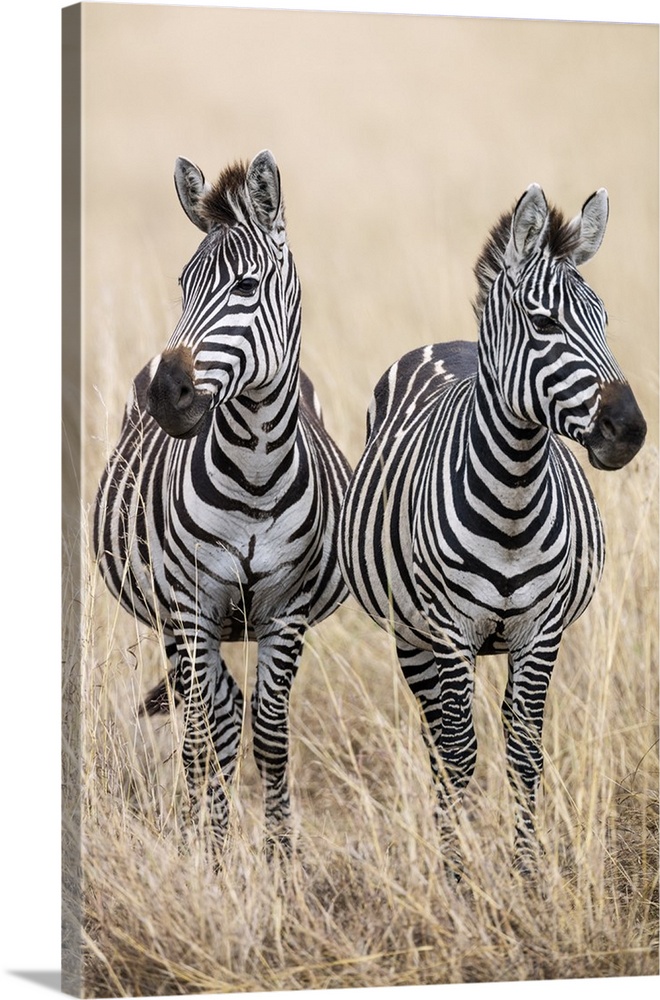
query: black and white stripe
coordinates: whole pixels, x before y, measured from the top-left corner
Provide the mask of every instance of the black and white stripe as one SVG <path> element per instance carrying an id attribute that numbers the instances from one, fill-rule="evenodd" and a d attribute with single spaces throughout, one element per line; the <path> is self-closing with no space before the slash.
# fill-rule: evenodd
<path id="1" fill-rule="evenodd" d="M 607 220 L 609 199 L 601 188 L 570 223 L 548 205 L 541 189 L 533 184 L 493 231 L 477 264 L 479 341 L 438 344 L 412 351 L 386 372 L 377 385 L 368 416 L 366 447 L 347 493 L 340 522 L 340 560 L 351 591 L 367 612 L 394 634 L 402 670 L 421 707 L 438 795 L 438 815 L 445 830 L 475 767 L 477 748 L 472 709 L 475 658 L 486 652 L 507 652 L 510 670 L 502 710 L 510 778 L 516 794 L 515 848 L 517 864 L 525 868 L 534 852 L 533 815 L 542 766 L 541 735 L 545 696 L 563 631 L 586 609 L 600 576 L 604 557 L 603 530 L 594 498 L 577 460 L 556 435 L 563 435 L 584 445 L 595 468 L 621 468 L 643 444 L 646 426 L 631 391 L 605 343 L 605 309 L 576 269 L 600 247 Z"/>
<path id="2" fill-rule="evenodd" d="M 181 275 L 182 315 L 166 349 L 137 375 L 129 398 L 119 441 L 100 484 L 95 508 L 94 539 L 99 568 L 111 591 L 127 610 L 149 625 L 161 625 L 173 664 L 171 679 L 185 709 L 183 756 L 192 797 L 198 802 L 203 787 L 218 837 L 223 836 L 228 816 L 227 787 L 235 768 L 243 718 L 243 696 L 222 659 L 220 641 L 254 639 L 258 644 L 257 678 L 252 703 L 253 751 L 264 782 L 267 821 L 271 834 L 286 843 L 290 809 L 288 785 L 288 704 L 306 629 L 332 613 L 348 594 L 337 563 L 337 517 L 349 474 L 347 463 L 325 429 L 311 381 L 299 370 L 301 304 L 299 280 L 286 240 L 278 170 L 271 154 L 264 150 L 248 166 L 229 167 L 212 187 L 190 161 L 178 160 L 174 179 L 184 211 L 207 235 Z M 144 701 L 150 713 L 167 705 L 167 686 L 163 682 Z"/>

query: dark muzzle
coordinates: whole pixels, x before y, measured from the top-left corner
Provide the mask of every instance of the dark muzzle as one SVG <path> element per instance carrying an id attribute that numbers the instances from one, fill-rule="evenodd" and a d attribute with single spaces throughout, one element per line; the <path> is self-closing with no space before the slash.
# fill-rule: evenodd
<path id="1" fill-rule="evenodd" d="M 612 382 L 603 386 L 600 406 L 595 422 L 594 428 L 584 442 L 589 454 L 589 459 L 594 468 L 610 470 L 619 469 L 628 463 L 639 451 L 645 439 L 647 426 L 630 386 L 622 382 Z"/>
<path id="2" fill-rule="evenodd" d="M 198 433 L 208 412 L 210 403 L 210 394 L 199 391 L 194 387 L 192 357 L 188 349 L 180 349 L 163 352 L 160 362 L 149 387 L 147 395 L 147 410 L 167 433 L 174 437 L 181 438 L 191 437 Z"/>

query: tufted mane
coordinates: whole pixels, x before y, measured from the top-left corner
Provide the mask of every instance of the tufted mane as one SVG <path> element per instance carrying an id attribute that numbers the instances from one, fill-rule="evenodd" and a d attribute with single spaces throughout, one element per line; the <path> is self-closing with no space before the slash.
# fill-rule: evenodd
<path id="1" fill-rule="evenodd" d="M 200 217 L 208 224 L 209 228 L 218 225 L 234 226 L 243 214 L 247 214 L 247 208 L 245 196 L 245 184 L 248 166 L 242 162 L 237 162 L 223 170 L 215 184 L 204 194 L 199 203 L 198 210 Z"/>
<path id="2" fill-rule="evenodd" d="M 504 256 L 510 233 L 513 210 L 502 215 L 492 230 L 473 269 L 478 285 L 478 292 L 473 306 L 476 317 L 480 319 L 493 282 L 504 266 Z M 559 210 L 550 205 L 548 223 L 544 238 L 544 246 L 550 255 L 559 260 L 570 259 L 580 242 L 580 229 L 567 221 Z"/>

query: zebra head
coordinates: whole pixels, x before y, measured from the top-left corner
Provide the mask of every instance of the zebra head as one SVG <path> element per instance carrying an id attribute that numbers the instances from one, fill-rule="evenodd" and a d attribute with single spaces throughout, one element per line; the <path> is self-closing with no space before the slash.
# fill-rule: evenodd
<path id="1" fill-rule="evenodd" d="M 247 167 L 240 163 L 226 169 L 214 186 L 208 184 L 198 166 L 180 157 L 175 166 L 175 185 L 182 207 L 191 221 L 207 235 L 181 274 L 182 314 L 167 346 L 154 365 L 155 371 L 148 392 L 147 408 L 164 430 L 175 437 L 190 437 L 199 432 L 209 411 L 223 402 L 244 395 L 255 401 L 273 391 L 273 381 L 296 375 L 300 325 L 300 293 L 296 272 L 286 241 L 279 172 L 272 154 L 266 150 L 258 154 Z"/>
<path id="2" fill-rule="evenodd" d="M 506 409 L 523 422 L 544 426 L 585 446 L 593 466 L 604 469 L 618 469 L 630 461 L 639 450 L 646 435 L 646 423 L 632 392 L 606 342 L 607 314 L 601 301 L 580 275 L 577 267 L 592 258 L 602 243 L 608 218 L 608 194 L 600 188 L 584 204 L 581 212 L 568 223 L 555 208 L 549 207 L 542 189 L 534 183 L 526 190 L 511 214 L 501 217 L 474 268 L 480 287 L 475 309 L 481 313 L 480 348 L 483 366 L 499 392 Z"/>

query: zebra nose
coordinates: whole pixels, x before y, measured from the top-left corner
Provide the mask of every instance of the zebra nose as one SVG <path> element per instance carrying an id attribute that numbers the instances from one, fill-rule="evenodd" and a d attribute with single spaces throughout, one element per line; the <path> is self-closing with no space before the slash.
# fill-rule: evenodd
<path id="1" fill-rule="evenodd" d="M 600 469 L 617 469 L 623 467 L 637 454 L 645 440 L 647 425 L 630 387 L 626 382 L 608 383 L 603 389 L 600 408 L 597 415 L 594 428 L 586 442 L 591 464 Z"/>
<path id="2" fill-rule="evenodd" d="M 149 388 L 148 397 L 148 404 L 150 412 L 154 415 L 164 407 L 170 407 L 177 411 L 185 411 L 192 403 L 194 399 L 194 387 L 191 377 L 180 367 L 161 361 Z"/>
<path id="3" fill-rule="evenodd" d="M 189 366 L 183 362 L 175 351 L 171 355 L 163 354 L 150 384 L 147 395 L 147 410 L 167 433 L 176 437 L 190 437 L 199 429 L 199 424 L 208 409 L 209 400 L 207 394 L 197 393 Z"/>

